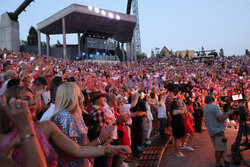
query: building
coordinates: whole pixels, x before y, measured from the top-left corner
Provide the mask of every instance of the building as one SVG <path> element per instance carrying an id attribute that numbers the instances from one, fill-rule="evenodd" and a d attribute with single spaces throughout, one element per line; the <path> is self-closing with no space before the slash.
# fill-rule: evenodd
<path id="1" fill-rule="evenodd" d="M 186 58 L 186 55 L 188 55 L 188 58 L 191 59 L 195 57 L 195 50 L 181 50 L 179 51 L 173 52 L 173 56 L 174 55 L 178 57 L 182 56 L 180 57 L 185 58 Z"/>
<path id="2" fill-rule="evenodd" d="M 162 55 L 164 56 L 162 57 L 172 57 L 173 55 L 173 53 L 172 52 L 168 50 L 166 46 L 164 46 L 160 53 Z"/>

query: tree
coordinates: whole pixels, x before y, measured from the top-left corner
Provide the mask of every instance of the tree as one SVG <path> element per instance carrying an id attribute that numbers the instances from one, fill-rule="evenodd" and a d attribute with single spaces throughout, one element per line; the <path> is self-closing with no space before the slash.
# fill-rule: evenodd
<path id="1" fill-rule="evenodd" d="M 188 50 L 186 50 L 185 59 L 188 59 L 189 58 L 189 54 Z"/>
<path id="2" fill-rule="evenodd" d="M 162 51 L 156 55 L 157 58 L 161 58 L 161 60 L 164 56 L 165 58 L 166 51 L 164 50 Z"/>
<path id="3" fill-rule="evenodd" d="M 201 56 L 205 56 L 206 54 L 204 50 L 204 47 L 202 45 L 201 52 Z"/>
<path id="4" fill-rule="evenodd" d="M 246 49 L 245 52 L 246 55 L 250 55 L 250 53 L 248 49 Z"/>
<path id="5" fill-rule="evenodd" d="M 178 57 L 182 59 L 182 57 L 181 52 L 180 52 Z"/>
<path id="6" fill-rule="evenodd" d="M 25 40 L 21 40 L 20 42 L 20 46 L 24 46 L 27 45 L 27 41 Z"/>
<path id="7" fill-rule="evenodd" d="M 224 53 L 223 48 L 221 48 L 219 53 L 220 57 L 224 57 Z"/>
<path id="8" fill-rule="evenodd" d="M 155 58 L 155 55 L 153 50 L 151 50 L 151 58 Z"/>
<path id="9" fill-rule="evenodd" d="M 38 35 L 36 30 L 32 25 L 31 28 L 29 30 L 29 34 L 27 38 L 27 44 L 30 45 L 38 45 Z"/>

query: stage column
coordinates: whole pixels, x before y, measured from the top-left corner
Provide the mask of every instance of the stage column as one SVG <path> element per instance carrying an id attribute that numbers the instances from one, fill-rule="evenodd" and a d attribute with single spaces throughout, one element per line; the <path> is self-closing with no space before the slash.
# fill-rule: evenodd
<path id="1" fill-rule="evenodd" d="M 132 42 L 133 41 L 129 42 L 129 46 L 130 58 L 130 64 L 133 60 L 133 53 Z"/>
<path id="2" fill-rule="evenodd" d="M 41 34 L 39 30 L 38 33 L 38 55 L 41 55 Z"/>
<path id="3" fill-rule="evenodd" d="M 125 62 L 125 58 L 124 47 L 124 43 L 122 43 L 121 48 L 123 60 L 123 62 Z"/>
<path id="4" fill-rule="evenodd" d="M 47 56 L 50 56 L 50 51 L 49 53 L 50 47 L 50 39 L 49 34 L 46 34 L 46 50 Z"/>
<path id="5" fill-rule="evenodd" d="M 126 53 L 127 58 L 127 62 L 131 61 L 130 60 L 130 46 L 129 48 L 130 43 L 128 43 L 130 42 L 126 43 L 126 51 L 127 55 Z"/>
<path id="6" fill-rule="evenodd" d="M 81 54 L 80 45 L 80 33 L 77 34 L 78 38 L 78 56 L 82 55 Z"/>
<path id="7" fill-rule="evenodd" d="M 65 60 L 67 56 L 66 41 L 66 28 L 65 17 L 62 18 L 62 23 L 63 37 L 63 56 Z"/>
<path id="8" fill-rule="evenodd" d="M 132 53 L 133 57 L 133 61 L 136 62 L 137 60 L 136 47 L 136 43 L 135 32 L 135 28 L 133 31 L 133 55 Z"/>

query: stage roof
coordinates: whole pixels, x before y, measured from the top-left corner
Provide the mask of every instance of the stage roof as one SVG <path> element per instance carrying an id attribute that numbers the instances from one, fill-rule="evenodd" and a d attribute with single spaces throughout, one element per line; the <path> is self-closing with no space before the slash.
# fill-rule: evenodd
<path id="1" fill-rule="evenodd" d="M 112 35 L 112 38 L 120 42 L 131 42 L 133 35 L 133 30 L 136 25 L 136 16 L 100 9 L 95 8 L 81 5 L 77 4 L 71 4 L 71 5 L 53 15 L 41 22 L 37 24 L 37 29 L 41 32 L 45 34 L 62 34 L 62 18 L 65 17 L 66 27 L 66 33 L 82 33 L 87 30 L 105 33 Z"/>

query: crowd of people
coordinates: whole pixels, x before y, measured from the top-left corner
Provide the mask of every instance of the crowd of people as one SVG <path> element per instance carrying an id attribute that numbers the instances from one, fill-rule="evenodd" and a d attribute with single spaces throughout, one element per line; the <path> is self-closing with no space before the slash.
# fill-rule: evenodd
<path id="1" fill-rule="evenodd" d="M 0 50 L 1 68 L 0 81 L 1 108 L 0 115 L 0 145 L 1 161 L 26 166 L 33 163 L 39 157 L 37 164 L 51 166 L 125 166 L 128 161 L 139 156 L 146 146 L 150 145 L 152 135 L 166 140 L 166 132 L 171 131 L 175 140 L 176 157 L 183 157 L 182 149 L 193 151 L 192 142 L 194 132 L 202 133 L 205 128 L 203 109 L 206 105 L 205 98 L 209 94 L 215 98 L 214 103 L 221 111 L 226 113 L 232 104 L 231 95 L 243 94 L 249 103 L 249 56 L 235 56 L 219 58 L 214 58 L 211 64 L 197 60 L 191 60 L 176 58 L 166 58 L 160 59 L 154 58 L 131 63 L 116 63 L 112 64 L 106 63 L 101 64 L 81 61 L 71 61 L 67 59 L 58 59 L 44 55 L 38 56 L 27 53 Z M 5 157 L 12 157 L 13 162 Z M 29 160 L 31 153 L 34 158 Z M 24 122 L 24 126 L 19 125 Z M 27 145 L 28 141 L 32 144 Z"/>

